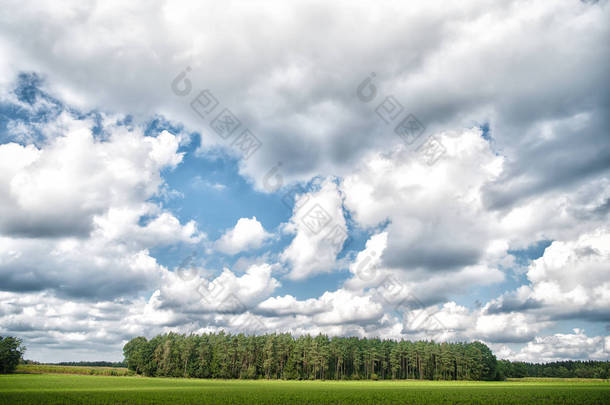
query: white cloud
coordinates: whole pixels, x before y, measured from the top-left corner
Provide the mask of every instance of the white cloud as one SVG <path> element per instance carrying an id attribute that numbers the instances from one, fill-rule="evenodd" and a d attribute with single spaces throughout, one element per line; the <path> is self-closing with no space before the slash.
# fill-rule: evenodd
<path id="1" fill-rule="evenodd" d="M 546 249 L 541 257 L 533 261 L 529 267 L 527 273 L 529 284 L 521 287 L 512 293 L 508 293 L 488 304 L 487 310 L 492 313 L 518 311 L 526 311 L 555 319 L 582 319 L 608 321 L 608 308 L 610 308 L 610 233 L 605 226 L 584 234 L 573 240 L 555 241 Z"/>
<path id="2" fill-rule="evenodd" d="M 510 1 L 491 7 L 485 0 L 472 0 L 450 6 L 439 0 L 406 9 L 397 3 L 370 4 L 366 2 L 343 5 L 297 1 L 251 5 L 241 2 L 229 2 L 227 7 L 210 9 L 209 3 L 131 3 L 109 2 L 101 6 L 67 0 L 59 12 L 55 2 L 44 2 L 31 6 L 5 0 L 5 8 L 14 11 L 2 18 L 0 47 L 3 78 L 14 77 L 18 71 L 38 71 L 48 77 L 49 86 L 64 100 L 87 108 L 111 108 L 145 118 L 159 113 L 204 133 L 205 144 L 225 145 L 187 105 L 200 89 L 210 88 L 222 104 L 230 108 L 265 144 L 251 160 L 241 162 L 243 171 L 264 191 L 263 177 L 270 167 L 281 161 L 283 178 L 307 180 L 318 174 L 344 176 L 354 164 L 371 150 L 386 150 L 399 141 L 374 113 L 375 105 L 391 94 L 409 111 L 414 112 L 432 133 L 489 121 L 497 147 L 514 159 L 514 167 L 527 171 L 522 178 L 546 186 L 544 175 L 557 159 L 555 146 L 570 138 L 578 138 L 577 153 L 561 161 L 569 171 L 584 162 L 600 163 L 605 151 L 566 130 L 565 117 L 573 118 L 595 140 L 607 133 L 607 69 L 608 5 L 566 0 L 547 5 Z M 377 98 L 367 106 L 355 99 L 356 86 L 373 70 L 377 75 Z M 170 81 L 190 65 L 191 95 L 180 99 L 170 91 Z M 534 149 L 527 159 L 545 170 L 528 170 L 519 157 L 528 142 L 550 147 Z"/>
<path id="3" fill-rule="evenodd" d="M 313 322 L 318 325 L 334 325 L 352 323 L 360 324 L 361 323 L 369 323 L 377 321 L 383 315 L 383 309 L 382 305 L 374 301 L 368 296 L 359 296 L 347 290 L 341 289 L 331 293 L 327 292 L 322 295 L 320 299 L 328 309 L 324 312 L 314 315 Z"/>
<path id="4" fill-rule="evenodd" d="M 109 133 L 107 139 L 97 139 L 92 133 L 89 120 L 77 120 L 64 113 L 58 121 L 49 122 L 48 139 L 41 147 L 11 143 L 0 145 L 0 210 L 11 215 L 0 215 L 0 273 L 4 281 L 3 288 L 11 291 L 53 289 L 64 295 L 105 297 L 109 298 L 139 291 L 158 282 L 162 268 L 147 250 L 155 246 L 199 242 L 203 237 L 192 220 L 183 226 L 175 216 L 149 200 L 160 193 L 164 182 L 160 174 L 163 169 L 171 169 L 181 162 L 182 154 L 177 152 L 179 139 L 165 131 L 154 137 L 143 135 L 140 129 L 128 131 L 125 127 L 110 125 L 103 128 Z M 148 218 L 147 223 L 141 224 L 141 218 Z"/>
<path id="5" fill-rule="evenodd" d="M 212 189 L 218 191 L 222 191 L 226 189 L 226 185 L 218 183 L 214 183 L 204 179 L 199 175 L 196 175 L 193 179 L 191 184 L 194 189 L 199 189 L 203 190 L 208 189 Z"/>
<path id="6" fill-rule="evenodd" d="M 347 236 L 347 229 L 343 211 L 343 198 L 335 182 L 331 179 L 326 179 L 319 184 L 319 190 L 297 195 L 290 222 L 285 226 L 285 231 L 296 234 L 289 246 L 280 255 L 282 261 L 288 264 L 291 268 L 288 277 L 294 280 L 301 280 L 316 274 L 332 271 L 336 264 L 336 257 L 340 252 Z"/>
<path id="7" fill-rule="evenodd" d="M 607 360 L 609 353 L 605 343 L 610 338 L 607 336 L 587 336 L 584 330 L 574 328 L 573 333 L 557 333 L 549 336 L 537 337 L 518 352 L 511 354 L 509 358 L 513 360 L 536 362 L 548 362 L 574 359 L 603 360 Z"/>
<path id="8" fill-rule="evenodd" d="M 260 222 L 254 217 L 250 218 L 240 218 L 232 229 L 226 231 L 216 243 L 215 246 L 220 251 L 229 254 L 234 254 L 248 250 L 260 248 L 265 240 L 271 237 L 271 234 L 267 233 Z"/>
<path id="9" fill-rule="evenodd" d="M 272 297 L 259 304 L 257 309 L 268 315 L 306 315 L 301 320 L 307 319 L 312 324 L 317 326 L 332 325 L 336 326 L 346 324 L 363 324 L 376 323 L 383 314 L 383 308 L 381 304 L 374 302 L 370 296 L 361 295 L 349 290 L 340 289 L 332 292 L 326 292 L 318 298 L 299 301 L 290 295 L 279 297 Z"/>
<path id="10" fill-rule="evenodd" d="M 381 240 L 371 239 L 367 244 L 367 250 L 375 251 L 374 265 L 381 269 L 379 273 L 393 272 L 403 282 L 419 283 L 423 280 L 431 285 L 441 280 L 447 285 L 467 287 L 477 283 L 487 284 L 491 281 L 502 281 L 502 276 L 496 268 L 498 259 L 507 255 L 505 250 L 498 251 L 497 230 L 495 233 L 496 214 L 486 211 L 481 198 L 481 189 L 488 182 L 496 178 L 501 171 L 503 159 L 493 153 L 478 128 L 455 133 L 443 133 L 436 135 L 446 149 L 445 154 L 433 166 L 429 166 L 418 153 L 403 147 L 398 147 L 390 153 L 373 155 L 351 175 L 346 176 L 340 187 L 345 196 L 345 205 L 357 223 L 365 227 L 374 227 L 388 222 L 384 229 L 384 243 L 374 248 L 368 244 L 380 244 Z M 465 277 L 464 282 L 449 281 L 452 273 Z M 355 267 L 370 254 L 361 253 L 357 259 Z M 434 295 L 432 291 L 417 289 L 423 295 Z M 436 290 L 443 284 L 437 283 Z"/>
<path id="11" fill-rule="evenodd" d="M 260 303 L 257 308 L 261 313 L 279 316 L 292 315 L 310 315 L 321 312 L 325 310 L 323 304 L 320 300 L 313 298 L 301 301 L 290 295 L 284 295 L 286 296 L 271 297 Z"/>
<path id="12" fill-rule="evenodd" d="M 181 164 L 184 135 L 164 132 L 153 137 L 112 124 L 109 114 L 101 112 L 105 135 L 94 137 L 91 120 L 76 120 L 66 111 L 51 122 L 10 121 L 5 134 L 19 143 L 0 144 L 0 273 L 4 288 L 25 293 L 3 295 L 1 327 L 14 331 L 31 326 L 33 339 L 68 342 L 82 348 L 85 341 L 116 342 L 112 327 L 128 336 L 171 328 L 209 330 L 227 327 L 237 330 L 251 310 L 263 314 L 268 330 L 395 337 L 486 339 L 490 342 L 523 342 L 536 337 L 517 357 L 525 359 L 549 359 L 598 353 L 595 345 L 604 337 L 588 337 L 581 331 L 559 337 L 556 350 L 544 329 L 562 316 L 607 323 L 610 300 L 608 236 L 609 189 L 607 44 L 610 8 L 606 2 L 555 1 L 552 5 L 514 0 L 491 6 L 484 0 L 472 0 L 449 6 L 439 0 L 406 8 L 396 3 L 342 5 L 309 2 L 233 3 L 210 10 L 210 4 L 126 3 L 39 2 L 35 6 L 6 0 L 2 7 L 12 12 L 0 15 L 0 97 L 36 115 L 50 105 L 39 97 L 33 106 L 18 101 L 10 83 L 20 71 L 35 71 L 45 78 L 43 86 L 62 101 L 88 109 L 134 114 L 139 124 L 157 113 L 185 125 L 185 133 L 202 132 L 202 153 L 232 144 L 219 138 L 188 104 L 199 91 L 207 88 L 261 140 L 264 146 L 248 160 L 239 160 L 239 172 L 263 192 L 270 167 L 280 162 L 283 182 L 318 180 L 314 191 L 304 194 L 284 230 L 295 237 L 279 256 L 291 279 L 300 280 L 341 267 L 336 258 L 343 245 L 330 243 L 302 221 L 317 202 L 328 214 L 339 235 L 347 230 L 343 204 L 357 226 L 374 233 L 349 268 L 351 276 L 338 290 L 300 301 L 291 295 L 270 297 L 280 282 L 272 277 L 274 252 L 241 262 L 212 281 L 199 280 L 224 302 L 232 293 L 248 309 L 201 304 L 197 284 L 165 270 L 150 253 L 152 247 L 199 242 L 205 238 L 194 221 L 183 223 L 153 198 L 171 194 L 161 174 Z M 420 160 L 415 147 L 395 146 L 402 141 L 376 116 L 375 107 L 390 94 L 427 127 L 422 140 L 433 134 L 446 147 L 446 153 L 432 168 Z M 501 282 L 517 259 L 507 253 L 542 240 L 556 241 L 528 269 L 528 284 L 473 311 L 452 301 L 474 288 Z M 216 242 L 218 249 L 230 254 L 261 247 L 269 235 L 256 219 L 242 218 Z M 357 85 L 374 70 L 377 99 L 365 105 L 355 95 Z M 169 83 L 188 65 L 193 89 L 187 97 L 174 96 Z M 415 294 L 423 307 L 411 306 L 400 320 L 393 307 Z M 112 300 L 157 288 L 150 300 Z M 193 186 L 224 190 L 204 177 L 195 178 Z M 489 132 L 467 129 L 487 123 Z M 240 265 L 247 269 L 242 277 L 233 274 Z M 107 299 L 95 307 L 87 298 Z M 123 321 L 97 321 L 113 315 Z M 361 273 L 371 266 L 373 278 Z"/>
<path id="13" fill-rule="evenodd" d="M 473 330 L 468 334 L 484 340 L 494 342 L 517 342 L 522 343 L 532 339 L 545 328 L 550 326 L 552 323 L 538 320 L 534 316 L 521 313 L 499 314 L 489 314 L 479 313 L 476 319 L 476 323 Z"/>
<path id="14" fill-rule="evenodd" d="M 217 277 L 210 279 L 203 277 L 201 269 L 178 269 L 174 272 L 165 272 L 160 288 L 151 297 L 149 304 L 155 309 L 165 310 L 170 309 L 175 310 L 177 316 L 185 316 L 189 313 L 212 312 L 234 312 L 241 313 L 267 298 L 281 284 L 272 275 L 273 266 L 264 263 L 250 266 L 243 275 L 237 276 L 230 270 L 226 268 Z"/>
<path id="15" fill-rule="evenodd" d="M 381 257 L 387 247 L 387 242 L 388 232 L 380 232 L 380 233 L 372 235 L 366 243 L 365 248 L 356 255 L 354 262 L 350 264 L 349 269 L 353 276 L 345 282 L 347 288 L 356 289 L 379 285 L 383 280 L 383 278 L 388 276 L 388 270 L 381 267 L 382 263 Z"/>
<path id="16" fill-rule="evenodd" d="M 146 329 L 140 324 L 130 318 L 130 312 L 133 308 L 143 305 L 142 301 L 106 300 L 94 302 L 65 300 L 47 292 L 27 293 L 18 293 L 0 292 L 0 330 L 2 334 L 10 332 L 23 338 L 27 343 L 27 359 L 44 359 L 48 361 L 66 361 L 67 358 L 98 361 L 102 358 L 112 361 L 121 361 L 121 345 L 136 334 L 144 334 Z"/>
<path id="17" fill-rule="evenodd" d="M 165 131 L 156 137 L 147 137 L 138 132 L 129 132 L 125 127 L 107 128 L 112 131 L 109 141 L 95 140 L 87 121 L 73 120 L 62 136 L 51 138 L 46 146 L 39 149 L 32 145 L 24 146 L 12 143 L 0 145 L 0 168 L 2 172 L 0 206 L 2 210 L 12 215 L 0 218 L 0 232 L 11 235 L 28 236 L 85 236 L 92 230 L 94 217 L 107 213 L 109 207 L 141 205 L 158 191 L 163 182 L 160 173 L 161 169 L 174 167 L 182 161 L 182 154 L 177 153 L 178 139 Z"/>

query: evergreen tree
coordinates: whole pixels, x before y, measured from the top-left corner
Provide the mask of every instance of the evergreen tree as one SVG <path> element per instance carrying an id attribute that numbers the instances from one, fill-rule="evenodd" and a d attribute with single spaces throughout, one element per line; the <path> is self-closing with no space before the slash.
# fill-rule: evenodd
<path id="1" fill-rule="evenodd" d="M 140 336 L 129 341 L 123 349 L 127 367 L 139 374 L 150 376 L 190 377 L 209 378 L 328 379 L 401 379 L 458 380 L 490 380 L 517 377 L 564 377 L 608 378 L 610 374 L 610 363 L 590 361 L 568 361 L 543 364 L 536 364 L 498 360 L 487 346 L 480 342 L 437 343 L 433 341 L 401 341 L 348 337 L 330 337 L 320 334 L 314 337 L 307 335 L 294 337 L 289 334 L 272 334 L 259 336 L 233 335 L 222 332 L 188 336 L 172 333 L 157 336 L 149 340 Z M 20 347 L 21 342 L 12 338 L 1 339 L 5 353 L 8 347 Z M 20 355 L 14 350 L 13 363 Z"/>

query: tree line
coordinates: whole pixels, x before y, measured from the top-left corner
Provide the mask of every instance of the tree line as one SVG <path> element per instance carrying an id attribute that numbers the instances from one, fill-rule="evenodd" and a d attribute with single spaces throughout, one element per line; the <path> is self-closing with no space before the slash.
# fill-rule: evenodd
<path id="1" fill-rule="evenodd" d="M 96 361 L 80 361 L 76 362 L 66 362 L 50 363 L 46 363 L 46 364 L 62 366 L 68 366 L 89 367 L 105 367 L 122 368 L 126 367 L 126 363 L 122 362 L 97 361 Z"/>
<path id="2" fill-rule="evenodd" d="M 536 377 L 578 378 L 595 378 L 610 379 L 610 362 L 606 361 L 562 361 L 546 363 L 511 362 L 507 360 L 500 360 L 498 363 L 498 370 L 505 376 L 509 378 Z"/>
<path id="3" fill-rule="evenodd" d="M 580 378 L 610 378 L 610 361 L 562 361 L 546 363 L 513 362 L 506 360 L 497 360 L 489 348 L 481 342 L 463 343 L 436 343 L 432 341 L 401 341 L 347 337 L 329 337 L 325 335 L 293 337 L 289 334 L 270 334 L 258 336 L 234 335 L 221 332 L 189 336 L 173 333 L 159 335 L 149 340 L 144 337 L 137 337 L 129 341 L 123 349 L 125 359 L 122 363 L 100 362 L 65 362 L 57 364 L 67 365 L 119 367 L 124 366 L 137 373 L 148 376 L 193 377 L 203 378 L 282 379 L 406 379 L 453 380 L 500 380 L 506 378 L 539 377 Z M 0 336 L 0 373 L 9 373 L 14 371 L 19 363 L 39 364 L 30 360 L 22 360 L 25 349 L 20 338 Z"/>
<path id="4" fill-rule="evenodd" d="M 136 337 L 125 344 L 123 351 L 128 368 L 139 374 L 150 376 L 243 379 L 331 379 L 335 380 L 380 379 L 476 380 L 490 380 L 503 378 L 498 372 L 496 358 L 488 347 L 481 342 L 463 343 L 437 343 L 430 341 L 383 340 L 376 338 L 336 337 L 330 338 L 326 335 L 293 337 L 289 334 L 269 334 L 257 336 L 240 334 L 234 335 L 221 332 L 187 336 L 182 334 L 170 333 L 156 336 L 149 340 L 144 337 Z"/>

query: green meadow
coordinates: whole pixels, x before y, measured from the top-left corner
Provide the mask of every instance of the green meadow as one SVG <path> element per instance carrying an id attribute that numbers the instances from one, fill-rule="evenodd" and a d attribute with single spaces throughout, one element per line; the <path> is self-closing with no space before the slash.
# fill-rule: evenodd
<path id="1" fill-rule="evenodd" d="M 69 374 L 14 374 L 0 376 L 0 404 L 170 404 L 174 405 L 187 404 L 384 404 L 570 404 L 578 405 L 591 404 L 610 404 L 610 383 L 606 380 L 551 380 L 537 379 L 533 381 L 514 380 L 501 382 L 436 381 L 317 381 L 247 380 L 215 380 L 172 378 L 152 378 L 133 376 L 74 375 Z"/>

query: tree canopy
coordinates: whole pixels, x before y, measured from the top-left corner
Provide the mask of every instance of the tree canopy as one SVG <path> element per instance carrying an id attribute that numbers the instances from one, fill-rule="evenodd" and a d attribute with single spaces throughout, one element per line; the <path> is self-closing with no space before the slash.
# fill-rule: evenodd
<path id="1" fill-rule="evenodd" d="M 26 349 L 21 340 L 17 338 L 9 336 L 5 337 L 0 336 L 0 373 L 2 374 L 14 372 L 17 366 L 21 360 Z"/>
<path id="2" fill-rule="evenodd" d="M 347 337 L 329 337 L 325 335 L 293 337 L 289 334 L 270 334 L 258 336 L 234 335 L 222 332 L 188 336 L 172 333 L 157 336 L 149 340 L 144 337 L 135 337 L 124 346 L 124 356 L 128 367 L 137 373 L 150 376 L 195 377 L 203 378 L 332 379 L 405 379 L 454 380 L 489 380 L 499 378 L 495 357 L 489 348 L 481 342 L 465 343 L 436 343 L 432 341 L 401 341 Z"/>
<path id="3" fill-rule="evenodd" d="M 599 378 L 606 379 L 610 378 L 610 362 L 606 361 L 561 361 L 545 363 L 511 362 L 507 360 L 500 360 L 498 363 L 498 371 L 507 378 L 536 377 L 580 378 Z"/>

